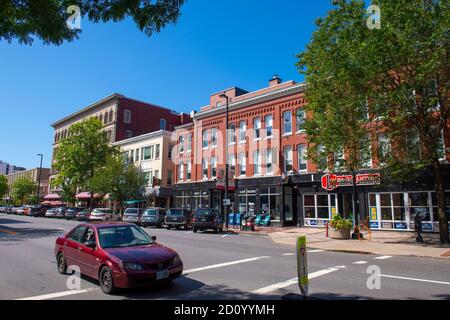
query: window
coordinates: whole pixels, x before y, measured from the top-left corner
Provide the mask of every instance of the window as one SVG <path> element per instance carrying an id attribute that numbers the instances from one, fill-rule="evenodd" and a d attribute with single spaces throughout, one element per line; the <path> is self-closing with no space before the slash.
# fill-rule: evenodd
<path id="1" fill-rule="evenodd" d="M 380 163 L 384 163 L 386 160 L 390 152 L 390 143 L 388 137 L 384 134 L 379 134 L 378 137 L 378 161 L 379 159 Z"/>
<path id="2" fill-rule="evenodd" d="M 174 146 L 170 145 L 168 147 L 168 159 L 172 159 L 172 153 L 173 147 Z"/>
<path id="3" fill-rule="evenodd" d="M 273 150 L 271 149 L 266 149 L 266 157 L 265 162 L 266 170 L 266 174 L 273 174 Z"/>
<path id="4" fill-rule="evenodd" d="M 211 131 L 211 144 L 213 147 L 217 146 L 218 133 L 218 129 L 217 128 L 213 128 Z"/>
<path id="5" fill-rule="evenodd" d="M 245 121 L 241 121 L 239 124 L 239 141 L 241 142 L 245 142 L 246 140 L 246 123 Z"/>
<path id="6" fill-rule="evenodd" d="M 236 158 L 235 160 L 234 154 L 229 154 L 228 157 L 229 172 L 229 176 L 232 177 L 235 175 L 235 170 L 236 162 L 235 164 Z"/>
<path id="7" fill-rule="evenodd" d="M 160 144 L 157 144 L 155 147 L 155 159 L 159 159 L 160 155 Z"/>
<path id="8" fill-rule="evenodd" d="M 254 175 L 260 175 L 261 173 L 261 163 L 260 152 L 257 150 L 253 152 L 254 170 Z"/>
<path id="9" fill-rule="evenodd" d="M 305 225 L 310 226 L 323 226 L 326 220 L 329 220 L 337 211 L 337 203 L 335 194 L 322 194 L 310 195 L 306 194 L 303 198 L 304 213 L 305 221 Z M 310 219 L 315 219 L 312 221 L 308 220 Z"/>
<path id="10" fill-rule="evenodd" d="M 244 153 L 240 153 L 238 159 L 239 157 L 239 170 L 240 176 L 245 176 L 246 174 L 246 160 L 245 155 Z"/>
<path id="11" fill-rule="evenodd" d="M 181 136 L 179 138 L 179 144 L 178 142 L 179 148 L 179 153 L 183 153 L 184 151 L 184 138 L 185 137 Z"/>
<path id="12" fill-rule="evenodd" d="M 217 176 L 217 158 L 213 157 L 211 159 L 211 171 L 212 169 L 211 174 L 212 178 L 216 178 Z"/>
<path id="13" fill-rule="evenodd" d="M 111 109 L 111 112 L 109 114 L 109 119 L 108 120 L 110 124 L 113 120 L 113 112 Z"/>
<path id="14" fill-rule="evenodd" d="M 141 150 L 137 149 L 135 151 L 135 161 L 138 162 L 139 161 L 139 157 L 140 151 Z"/>
<path id="15" fill-rule="evenodd" d="M 265 123 L 266 133 L 266 137 L 272 137 L 273 133 L 272 134 L 273 124 L 273 119 L 272 115 L 269 115 L 265 117 Z"/>
<path id="16" fill-rule="evenodd" d="M 206 159 L 204 157 L 202 160 L 202 167 L 203 179 L 207 179 L 208 177 L 208 163 Z"/>
<path id="17" fill-rule="evenodd" d="M 166 130 L 166 120 L 161 118 L 160 121 L 160 130 Z"/>
<path id="18" fill-rule="evenodd" d="M 325 149 L 323 145 L 319 145 L 317 148 L 318 164 L 319 170 L 322 170 L 326 169 L 328 165 L 328 161 L 327 156 L 325 152 Z"/>
<path id="19" fill-rule="evenodd" d="M 292 147 L 290 146 L 284 148 L 284 172 L 287 173 L 292 173 L 293 171 L 293 162 L 292 151 Z"/>
<path id="20" fill-rule="evenodd" d="M 438 147 L 438 156 L 440 161 L 445 160 L 446 156 L 446 151 L 444 135 L 444 131 L 442 130 L 439 138 Z"/>
<path id="21" fill-rule="evenodd" d="M 208 148 L 209 141 L 208 140 L 208 130 L 203 130 L 202 135 L 202 147 L 204 148 Z"/>
<path id="22" fill-rule="evenodd" d="M 187 180 L 191 180 L 191 175 L 192 167 L 191 162 L 189 159 L 186 165 L 186 178 Z"/>
<path id="23" fill-rule="evenodd" d="M 302 144 L 298 145 L 298 171 L 307 171 L 307 167 L 306 152 L 306 145 Z"/>
<path id="24" fill-rule="evenodd" d="M 130 130 L 126 130 L 125 133 L 125 138 L 127 139 L 132 138 L 132 131 Z"/>
<path id="25" fill-rule="evenodd" d="M 148 172 L 144 172 L 143 174 L 144 186 L 150 186 L 152 185 L 152 181 L 151 178 L 152 172 L 150 171 Z"/>
<path id="26" fill-rule="evenodd" d="M 131 122 L 131 111 L 129 110 L 124 110 L 124 123 L 130 124 Z"/>
<path id="27" fill-rule="evenodd" d="M 288 134 L 292 133 L 292 116 L 291 111 L 285 111 L 283 114 L 283 134 Z"/>
<path id="28" fill-rule="evenodd" d="M 254 139 L 258 139 L 260 138 L 261 124 L 261 120 L 258 116 L 257 118 L 255 118 L 253 122 L 254 130 Z"/>
<path id="29" fill-rule="evenodd" d="M 178 173 L 179 177 L 178 180 L 180 181 L 184 180 L 184 167 L 183 163 L 179 163 L 178 168 Z"/>
<path id="30" fill-rule="evenodd" d="M 154 172 L 154 176 L 158 181 L 160 177 L 159 176 L 159 170 L 155 170 Z"/>
<path id="31" fill-rule="evenodd" d="M 76 242 L 81 243 L 82 243 L 85 234 L 87 229 L 87 226 L 80 226 L 73 230 L 68 237 L 70 239 Z"/>
<path id="32" fill-rule="evenodd" d="M 305 118 L 306 118 L 305 114 L 305 110 L 301 108 L 298 108 L 296 111 L 296 131 L 299 132 L 304 131 L 305 129 Z"/>
<path id="33" fill-rule="evenodd" d="M 143 160 L 148 160 L 152 159 L 153 155 L 153 146 L 148 146 L 150 147 L 144 147 L 143 150 Z"/>
<path id="34" fill-rule="evenodd" d="M 236 141 L 236 130 L 235 125 L 233 122 L 231 125 L 230 123 L 229 130 L 229 139 L 228 143 L 231 144 L 235 143 Z"/>
<path id="35" fill-rule="evenodd" d="M 186 149 L 188 152 L 192 150 L 192 137 L 189 133 L 188 135 L 187 138 L 187 147 Z"/>
<path id="36" fill-rule="evenodd" d="M 172 174 L 173 174 L 172 170 L 168 170 L 167 173 L 167 185 L 171 185 L 172 183 Z"/>

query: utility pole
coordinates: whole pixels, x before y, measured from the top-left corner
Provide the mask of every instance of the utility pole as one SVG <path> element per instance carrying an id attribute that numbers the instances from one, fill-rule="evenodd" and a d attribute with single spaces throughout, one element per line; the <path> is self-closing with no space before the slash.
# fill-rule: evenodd
<path id="1" fill-rule="evenodd" d="M 229 169 L 228 158 L 228 143 L 229 143 L 228 139 L 229 117 L 229 98 L 226 94 L 225 92 L 219 96 L 226 99 L 226 128 L 225 133 L 226 131 L 225 140 L 225 189 L 224 198 L 228 200 L 229 179 L 228 178 L 229 172 L 228 174 Z M 225 208 L 225 222 L 227 230 L 229 228 L 228 209 L 228 203 L 224 206 Z"/>
<path id="2" fill-rule="evenodd" d="M 40 190 L 41 176 L 42 166 L 43 158 L 43 154 L 38 154 L 36 155 L 40 156 L 40 165 L 38 175 L 38 181 L 37 192 L 37 196 L 36 205 L 39 205 L 40 195 Z"/>

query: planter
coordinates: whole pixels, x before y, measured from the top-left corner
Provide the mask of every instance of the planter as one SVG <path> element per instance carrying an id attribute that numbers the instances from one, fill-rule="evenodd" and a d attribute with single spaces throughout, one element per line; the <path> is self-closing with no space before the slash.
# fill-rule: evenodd
<path id="1" fill-rule="evenodd" d="M 330 237 L 333 239 L 342 239 L 346 240 L 350 239 L 350 229 L 345 229 L 335 230 L 334 228 L 330 227 Z"/>

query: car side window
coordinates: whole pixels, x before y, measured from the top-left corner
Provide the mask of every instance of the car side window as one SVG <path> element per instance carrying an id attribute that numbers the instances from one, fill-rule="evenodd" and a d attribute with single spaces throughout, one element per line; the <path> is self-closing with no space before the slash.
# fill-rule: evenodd
<path id="1" fill-rule="evenodd" d="M 79 243 L 82 243 L 84 238 L 85 233 L 88 228 L 87 226 L 78 226 L 69 234 L 68 238 Z"/>
<path id="2" fill-rule="evenodd" d="M 89 228 L 86 233 L 84 238 L 83 243 L 95 241 L 94 242 L 96 241 L 95 235 L 95 231 L 93 230 L 95 229 Z"/>

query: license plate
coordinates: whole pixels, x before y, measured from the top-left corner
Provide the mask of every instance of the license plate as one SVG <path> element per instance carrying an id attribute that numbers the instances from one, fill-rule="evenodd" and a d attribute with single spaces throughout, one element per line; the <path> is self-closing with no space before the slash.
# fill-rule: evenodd
<path id="1" fill-rule="evenodd" d="M 160 280 L 169 278 L 170 274 L 168 270 L 163 270 L 165 271 L 160 271 L 156 273 L 156 280 Z"/>

